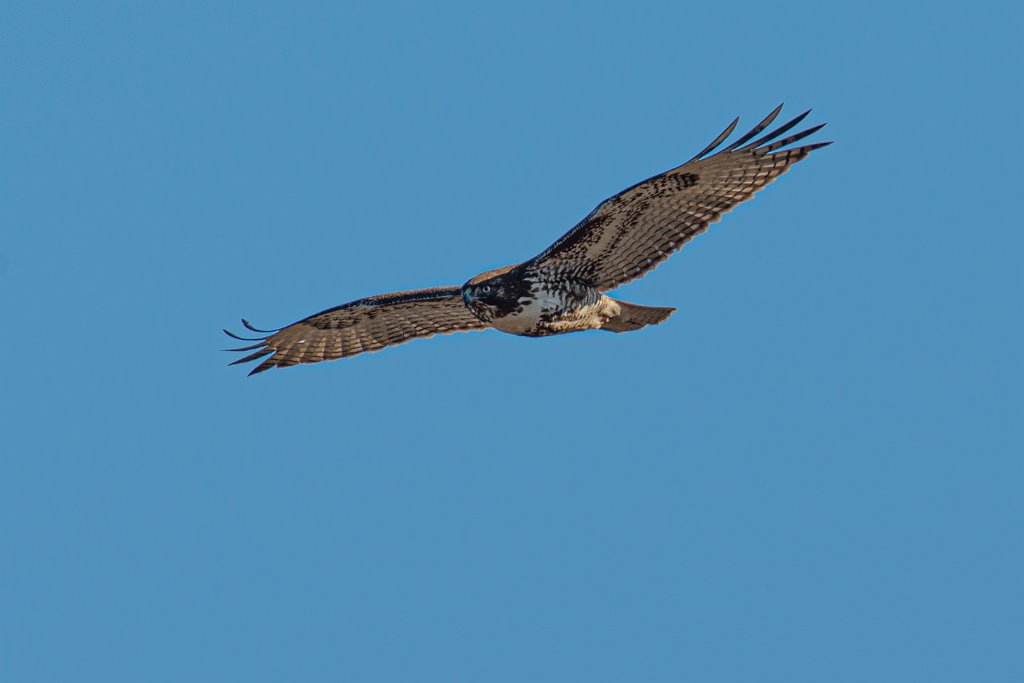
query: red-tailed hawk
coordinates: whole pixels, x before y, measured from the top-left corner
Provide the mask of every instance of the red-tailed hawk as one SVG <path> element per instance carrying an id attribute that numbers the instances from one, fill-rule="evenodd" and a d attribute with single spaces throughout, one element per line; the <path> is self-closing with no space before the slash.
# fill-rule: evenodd
<path id="1" fill-rule="evenodd" d="M 644 306 L 611 299 L 604 293 L 646 274 L 731 209 L 748 199 L 814 150 L 832 143 L 824 142 L 783 149 L 821 129 L 824 124 L 778 139 L 805 118 L 809 111 L 753 141 L 781 112 L 781 104 L 751 131 L 720 151 L 714 152 L 736 128 L 738 117 L 697 156 L 680 166 L 632 186 L 601 203 L 595 210 L 543 252 L 528 261 L 479 274 L 463 285 L 384 294 L 357 300 L 315 314 L 279 330 L 258 330 L 243 319 L 244 327 L 267 336 L 247 339 L 224 330 L 230 337 L 257 343 L 230 351 L 255 351 L 231 364 L 253 361 L 267 356 L 250 374 L 281 367 L 347 357 L 431 335 L 491 328 L 517 335 L 542 336 L 594 329 L 627 332 L 665 321 L 676 309 Z"/>

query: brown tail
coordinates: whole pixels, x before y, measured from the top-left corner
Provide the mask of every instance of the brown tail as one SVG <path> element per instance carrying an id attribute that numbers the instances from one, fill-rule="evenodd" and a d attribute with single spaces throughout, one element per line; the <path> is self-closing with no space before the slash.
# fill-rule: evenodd
<path id="1" fill-rule="evenodd" d="M 677 309 L 669 307 L 652 307 L 639 305 L 616 300 L 612 300 L 620 306 L 620 312 L 618 316 L 609 320 L 602 325 L 601 329 L 617 332 L 625 332 L 637 330 L 649 325 L 656 325 L 667 319 Z"/>

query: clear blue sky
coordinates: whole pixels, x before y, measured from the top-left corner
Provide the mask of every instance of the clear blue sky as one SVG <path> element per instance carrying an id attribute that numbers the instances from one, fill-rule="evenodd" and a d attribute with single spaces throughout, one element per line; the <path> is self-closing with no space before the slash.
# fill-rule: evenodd
<path id="1" fill-rule="evenodd" d="M 0 678 L 6 682 L 537 681 L 1024 681 L 1022 294 L 1020 16 L 1009 4 L 718 3 L 600 4 L 150 3 L 5 2 L 1 10 L 0 397 Z M 809 123 L 831 122 L 817 139 L 836 139 L 643 280 L 618 291 L 625 300 L 680 308 L 666 324 L 629 335 L 590 333 L 534 341 L 490 332 L 434 338 L 354 359 L 247 376 L 229 366 L 222 329 L 243 317 L 271 327 L 367 294 L 453 283 L 539 252 L 609 194 L 693 156 L 737 114 L 751 125 L 782 100 L 790 115 L 814 106 Z"/>

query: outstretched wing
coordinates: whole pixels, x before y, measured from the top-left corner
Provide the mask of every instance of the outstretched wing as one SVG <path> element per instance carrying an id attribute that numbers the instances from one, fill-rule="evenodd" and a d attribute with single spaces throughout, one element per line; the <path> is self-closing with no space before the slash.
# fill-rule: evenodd
<path id="1" fill-rule="evenodd" d="M 544 252 L 527 263 L 528 268 L 556 273 L 562 277 L 579 280 L 602 291 L 607 291 L 644 275 L 737 205 L 747 200 L 812 151 L 832 143 L 826 142 L 786 149 L 782 148 L 806 137 L 823 127 L 819 125 L 782 139 L 777 139 L 803 120 L 809 111 L 756 140 L 748 142 L 771 124 L 782 109 L 781 104 L 751 131 L 721 151 L 711 154 L 735 129 L 739 119 L 734 120 L 710 145 L 687 163 L 639 183 L 604 201 L 595 210 Z"/>
<path id="2" fill-rule="evenodd" d="M 455 332 L 482 329 L 487 327 L 464 306 L 459 286 L 428 289 L 384 294 L 357 300 L 321 312 L 279 330 L 258 330 L 243 319 L 243 324 L 250 330 L 269 335 L 261 338 L 245 338 L 224 330 L 232 338 L 259 343 L 229 351 L 256 351 L 231 365 L 257 360 L 272 353 L 248 374 L 256 374 L 276 366 L 283 367 L 304 363 L 311 363 L 351 356 L 406 342 L 411 339 Z"/>

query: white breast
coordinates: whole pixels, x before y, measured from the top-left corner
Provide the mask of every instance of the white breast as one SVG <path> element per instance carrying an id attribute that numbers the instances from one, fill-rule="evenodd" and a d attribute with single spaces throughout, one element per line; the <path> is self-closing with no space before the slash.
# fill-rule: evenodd
<path id="1" fill-rule="evenodd" d="M 541 290 L 534 294 L 538 297 L 534 299 L 523 299 L 519 302 L 523 305 L 521 312 L 494 320 L 493 324 L 496 329 L 513 334 L 525 334 L 536 333 L 542 314 L 549 314 L 553 311 L 558 310 L 562 307 L 562 302 L 556 298 L 549 292 Z"/>
<path id="2" fill-rule="evenodd" d="M 515 314 L 496 319 L 492 323 L 495 328 L 508 333 L 523 335 L 546 335 L 600 328 L 610 315 L 617 315 L 618 307 L 614 301 L 594 291 L 587 292 L 583 299 L 588 303 L 573 309 L 560 294 L 535 285 L 531 292 L 533 299 L 521 299 L 522 310 Z M 616 308 L 614 312 L 608 310 L 610 306 Z"/>

